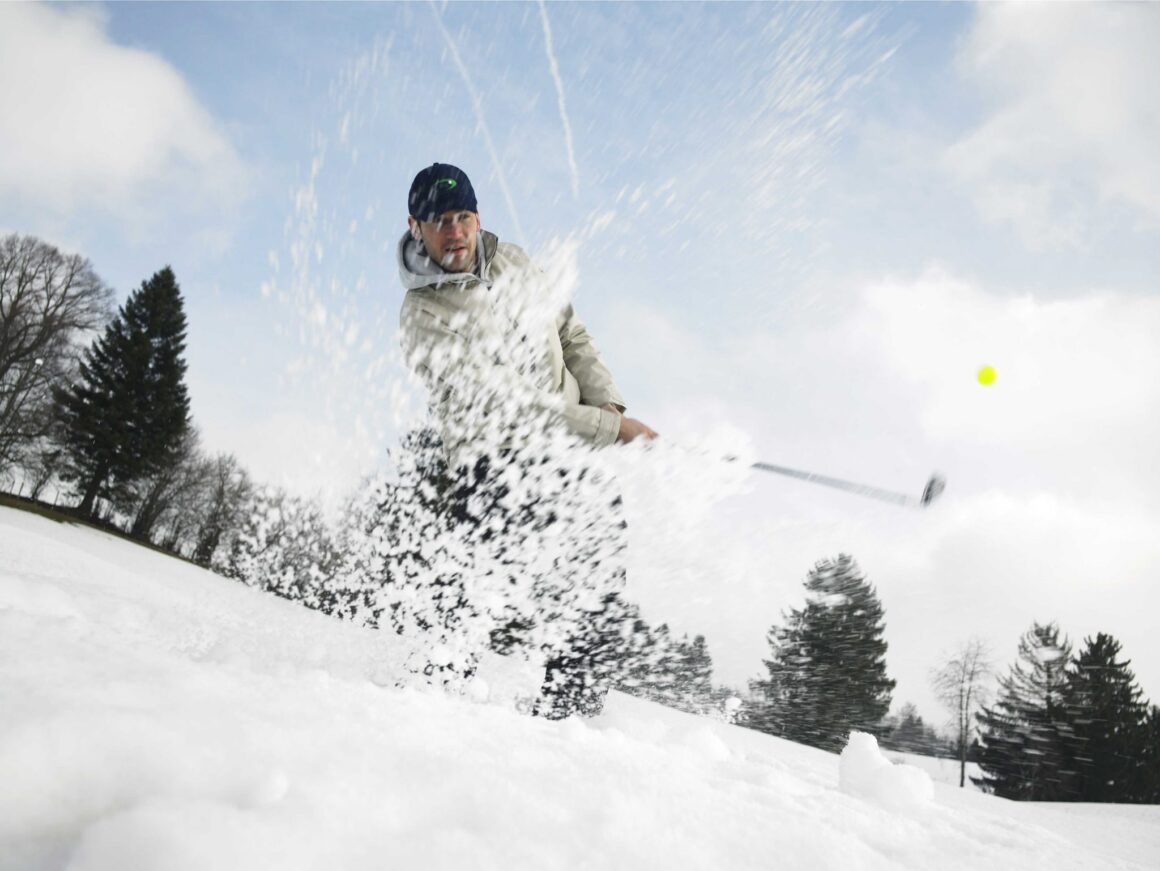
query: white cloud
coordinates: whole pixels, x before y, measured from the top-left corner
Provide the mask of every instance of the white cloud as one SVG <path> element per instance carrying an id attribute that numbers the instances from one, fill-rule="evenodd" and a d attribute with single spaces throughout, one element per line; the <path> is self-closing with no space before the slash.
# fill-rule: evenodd
<path id="1" fill-rule="evenodd" d="M 1126 498 L 1160 508 L 1160 467 L 1152 460 L 1160 429 L 1160 299 L 1102 290 L 1062 301 L 1028 294 L 996 294 L 934 266 L 916 276 L 876 281 L 848 290 L 852 304 L 844 315 L 805 311 L 775 333 L 753 331 L 743 319 L 726 342 L 712 343 L 699 330 L 676 320 L 671 313 L 624 300 L 614 306 L 609 334 L 600 336 L 614 370 L 633 380 L 632 410 L 660 432 L 677 438 L 704 432 L 721 419 L 746 428 L 763 459 L 846 477 L 879 473 L 890 479 L 927 464 L 960 463 L 982 490 L 1004 478 L 1027 495 L 1053 486 L 1107 500 Z M 975 376 L 985 364 L 998 370 L 995 384 L 982 387 Z"/>
<path id="2" fill-rule="evenodd" d="M 1091 463 L 1093 454 L 1131 450 L 1143 436 L 1152 441 L 1160 438 L 1160 300 L 1101 291 L 1076 299 L 1043 301 L 1032 296 L 999 297 L 932 268 L 916 279 L 880 282 L 864 290 L 864 309 L 850 329 L 860 334 L 891 375 L 915 386 L 923 425 L 933 438 L 1010 451 L 1037 450 L 1047 454 L 1066 452 Z M 982 365 L 994 366 L 999 376 L 992 387 L 981 387 L 973 376 Z"/>
<path id="3" fill-rule="evenodd" d="M 94 205 L 116 212 L 147 210 L 148 198 L 161 186 L 209 204 L 234 200 L 245 174 L 233 147 L 176 71 L 163 60 L 147 52 L 111 43 L 99 8 L 15 3 L 0 5 L 0 200 L 65 214 Z"/>
<path id="4" fill-rule="evenodd" d="M 605 344 L 618 352 L 614 370 L 643 375 L 649 389 L 634 390 L 637 413 L 677 442 L 729 422 L 751 432 L 761 459 L 918 494 L 925 474 L 935 467 L 948 475 L 948 491 L 929 512 L 907 511 L 773 476 L 752 480 L 752 493 L 714 510 L 712 518 L 683 547 L 717 564 L 678 586 L 631 582 L 643 600 L 670 601 L 665 617 L 681 630 L 706 632 L 721 677 L 737 683 L 759 670 L 765 629 L 800 598 L 799 582 L 814 561 L 849 551 L 878 586 L 887 607 L 890 672 L 901 681 L 896 699 L 917 701 L 926 717 L 937 712 L 926 674 L 943 649 L 976 634 L 990 641 L 1004 670 L 1020 634 L 1035 620 L 1057 619 L 1074 641 L 1100 630 L 1120 637 L 1148 693 L 1160 694 L 1160 646 L 1150 628 L 1160 556 L 1154 532 L 1160 522 L 1160 468 L 1154 460 L 1160 429 L 1160 300 L 1103 291 L 1064 301 L 995 293 L 934 267 L 918 275 L 850 287 L 852 303 L 846 315 L 808 314 L 811 321 L 755 334 L 742 318 L 729 341 L 716 343 L 664 312 L 620 302 Z M 658 484 L 652 510 L 662 517 L 686 494 Z M 980 386 L 975 375 L 983 364 L 995 365 L 999 377 L 992 386 Z"/>
<path id="5" fill-rule="evenodd" d="M 1131 208 L 1141 227 L 1160 227 L 1160 165 L 1154 157 L 1160 150 L 1160 69 L 1160 8 L 1150 4 L 1042 4 L 982 3 L 958 59 L 966 75 L 996 102 L 993 113 L 945 153 L 945 164 L 962 185 L 969 189 L 985 219 L 1013 226 L 1027 245 L 1037 250 L 1082 247 L 1102 209 L 1113 205 Z"/>

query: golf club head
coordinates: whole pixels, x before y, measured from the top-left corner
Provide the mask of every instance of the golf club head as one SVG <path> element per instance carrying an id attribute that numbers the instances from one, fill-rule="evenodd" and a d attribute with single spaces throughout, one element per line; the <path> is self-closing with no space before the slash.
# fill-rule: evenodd
<path id="1" fill-rule="evenodd" d="M 933 474 L 926 485 L 921 498 L 921 504 L 925 507 L 930 505 L 943 491 L 946 485 L 946 479 L 937 474 Z"/>

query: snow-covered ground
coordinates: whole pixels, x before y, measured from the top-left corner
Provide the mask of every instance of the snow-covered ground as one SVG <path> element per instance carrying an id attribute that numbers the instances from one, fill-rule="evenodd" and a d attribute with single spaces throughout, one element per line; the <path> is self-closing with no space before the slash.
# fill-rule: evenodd
<path id="1" fill-rule="evenodd" d="M 960 779 L 960 764 L 958 760 L 928 756 L 914 753 L 910 753 L 887 750 L 883 754 L 892 761 L 910 765 L 920 768 L 926 772 L 934 782 L 949 785 L 958 786 Z M 966 788 L 976 789 L 970 780 L 972 776 L 977 777 L 981 776 L 981 771 L 977 764 L 968 761 L 966 768 L 967 781 Z"/>
<path id="2" fill-rule="evenodd" d="M 0 508 L 0 869 L 171 871 L 246 869 L 711 869 L 1140 869 L 1160 867 L 1160 807 L 1018 804 L 938 783 L 913 768 L 891 767 L 868 742 L 836 756 L 617 695 L 598 720 L 551 722 L 524 716 L 500 704 L 392 687 L 401 654 L 389 637 L 344 624 L 97 532 Z"/>

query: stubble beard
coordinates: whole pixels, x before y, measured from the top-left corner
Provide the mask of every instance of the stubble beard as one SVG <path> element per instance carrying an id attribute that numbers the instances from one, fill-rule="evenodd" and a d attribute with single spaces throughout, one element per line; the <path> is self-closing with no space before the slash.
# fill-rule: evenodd
<path id="1" fill-rule="evenodd" d="M 441 259 L 440 264 L 445 270 L 453 272 L 469 272 L 473 271 L 476 259 L 475 252 L 468 243 L 462 251 L 457 251 L 446 253 Z"/>

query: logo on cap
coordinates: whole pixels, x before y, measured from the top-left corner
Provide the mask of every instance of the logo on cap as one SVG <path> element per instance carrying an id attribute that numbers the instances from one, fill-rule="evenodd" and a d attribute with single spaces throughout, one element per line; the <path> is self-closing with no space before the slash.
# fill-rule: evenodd
<path id="1" fill-rule="evenodd" d="M 443 178 L 436 181 L 434 185 L 436 188 L 444 190 L 452 190 L 458 186 L 458 182 L 454 179 L 450 178 Z"/>

